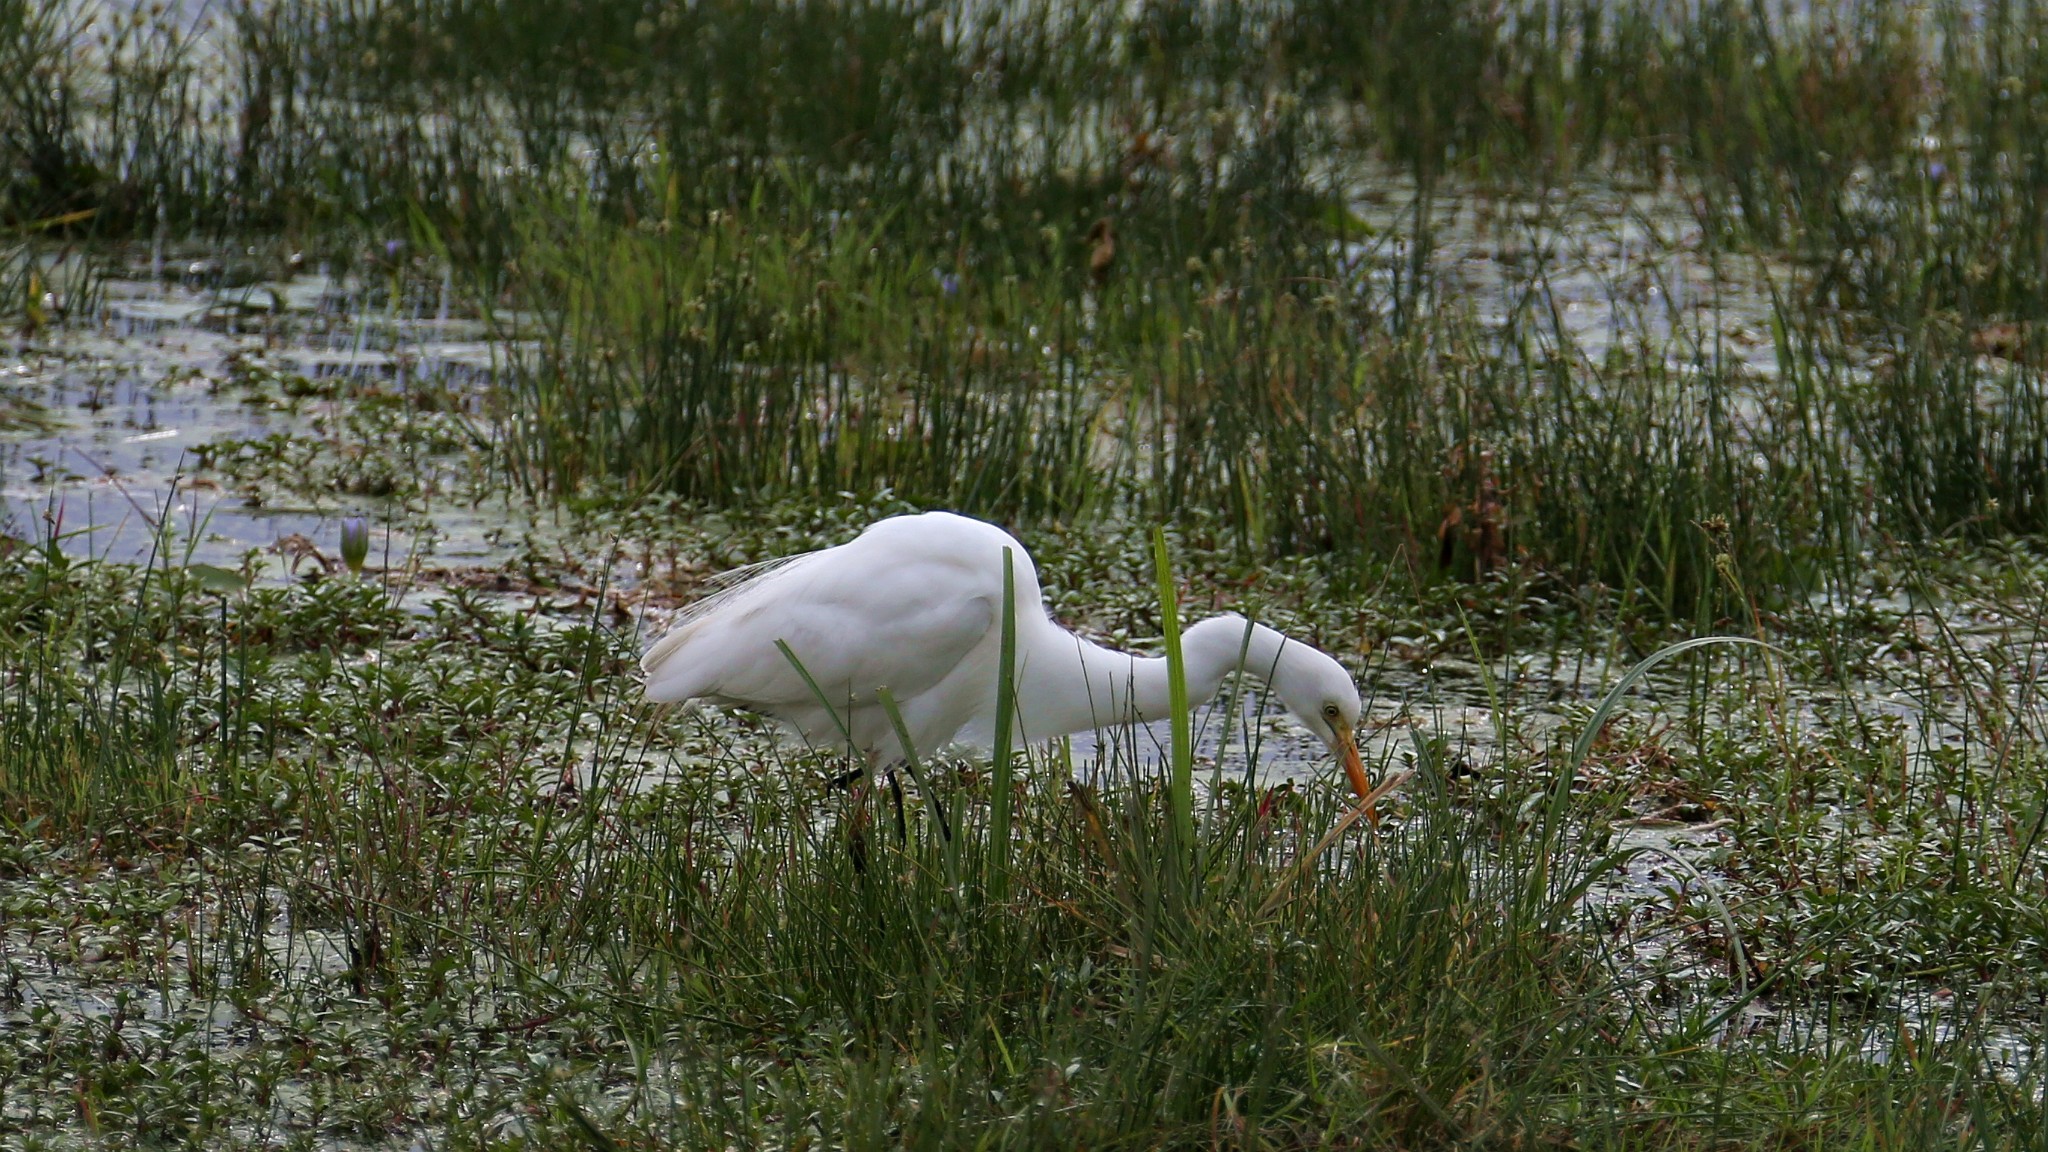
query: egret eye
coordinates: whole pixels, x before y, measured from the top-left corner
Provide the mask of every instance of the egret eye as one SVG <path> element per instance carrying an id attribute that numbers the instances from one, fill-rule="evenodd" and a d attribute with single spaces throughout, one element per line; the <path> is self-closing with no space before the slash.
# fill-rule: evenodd
<path id="1" fill-rule="evenodd" d="M 1337 719 L 1340 715 L 1340 710 L 1336 704 L 1332 703 L 1326 703 L 1322 710 L 1326 718 L 1333 720 Z"/>

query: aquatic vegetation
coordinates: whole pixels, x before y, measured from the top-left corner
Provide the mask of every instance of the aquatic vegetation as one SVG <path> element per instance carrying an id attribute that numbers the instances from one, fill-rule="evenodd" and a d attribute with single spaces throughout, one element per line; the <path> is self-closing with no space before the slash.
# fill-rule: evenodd
<path id="1" fill-rule="evenodd" d="M 1747 696 L 1757 674 L 1708 664 L 1673 726 L 1635 718 L 1607 728 L 1579 769 L 1571 839 L 1550 842 L 1529 806 L 1554 792 L 1552 739 L 1529 732 L 1477 769 L 1417 711 L 1380 764 L 1418 771 L 1379 832 L 1318 861 L 1301 855 L 1333 817 L 1334 778 L 1305 791 L 1234 764 L 1199 793 L 1203 868 L 1192 887 L 1167 875 L 1168 800 L 1130 750 L 1106 745 L 1088 783 L 1036 752 L 1018 781 L 1009 865 L 991 853 L 989 777 L 953 768 L 927 778 L 954 831 L 944 837 L 917 802 L 871 841 L 865 874 L 845 852 L 838 757 L 788 750 L 710 717 L 671 719 L 635 705 L 633 634 L 457 593 L 406 606 L 379 582 L 321 579 L 221 596 L 180 577 L 26 551 L 6 557 L 9 706 L 0 757 L 0 800 L 17 830 L 3 867 L 17 1043 L 4 1047 L 9 1122 L 153 1138 L 224 1139 L 228 1124 L 289 1136 L 372 1139 L 431 1129 L 458 1143 L 513 1129 L 542 1144 L 591 1124 L 615 1140 L 843 1139 L 867 1125 L 1030 1142 L 1123 1131 L 1319 1142 L 1332 1132 L 1425 1142 L 1452 1133 L 1614 1145 L 1772 1138 L 1789 1060 L 1810 1103 L 1793 1129 L 1817 1140 L 1948 1128 L 1959 1093 L 1994 1145 L 2025 1139 L 2037 1052 L 2012 1037 L 2040 989 L 2043 924 L 2015 894 L 2043 884 L 2037 857 L 1997 832 L 1996 811 L 2038 807 L 2039 776 L 2017 759 L 1994 780 L 1918 745 L 1895 721 L 1799 734 Z M 1727 899 L 1638 853 L 1644 820 L 1704 844 Z M 1077 612 L 1095 595 L 1086 561 L 1051 542 L 1036 551 Z M 2020 561 L 2009 590 L 1950 588 L 1957 596 L 2039 596 L 2039 566 Z M 1936 648 L 1910 660 L 1933 683 L 1968 683 Z M 67 716 L 98 748 L 47 735 Z"/>
<path id="2" fill-rule="evenodd" d="M 2035 3 L 1013 3 L 918 0 L 245 0 L 193 8 L 0 0 L 0 470 L 0 1129 L 49 1143 L 523 1146 L 2035 1147 L 2041 1143 L 2048 765 L 2037 694 L 2047 588 L 2041 181 L 2048 11 Z M 744 717 L 647 709 L 632 678 L 646 631 L 723 569 L 841 542 L 875 518 L 938 505 L 997 517 L 1031 547 L 1060 621 L 1121 646 L 1233 609 L 1336 653 L 1369 691 L 1358 743 L 1376 777 L 1413 772 L 1376 831 L 1337 827 L 1339 786 L 1301 729 L 1256 703 L 983 761 L 931 753 L 901 802 L 879 789 L 858 871 L 843 756 L 779 743 Z"/>
<path id="3" fill-rule="evenodd" d="M 401 299 L 455 273 L 466 297 L 539 354 L 508 357 L 499 465 L 529 492 L 666 490 L 714 502 L 875 490 L 1007 517 L 1083 519 L 1135 489 L 1153 519 L 1217 508 L 1246 555 L 1321 551 L 1363 578 L 1390 558 L 1467 579 L 1526 563 L 1576 585 L 1596 581 L 1664 620 L 1727 615 L 1726 555 L 1747 595 L 1770 600 L 1852 580 L 1872 540 L 2035 529 L 2037 377 L 1978 363 L 1985 348 L 2023 354 L 2038 301 L 2027 116 L 2042 16 L 2032 5 L 1804 8 L 1746 5 L 1144 5 L 1114 12 L 1052 0 L 988 10 L 926 2 L 650 4 L 275 3 L 238 5 L 192 27 L 173 11 L 103 15 L 52 0 L 17 0 L 0 23 L 15 76 L 6 217 L 82 235 L 160 237 L 189 229 L 284 228 Z M 1617 235 L 1619 261 L 1702 261 L 1719 291 L 1740 264 L 1763 269 L 1743 291 L 1773 370 L 1726 346 L 1722 298 L 1700 301 L 1664 267 L 1635 291 L 1637 336 L 1593 346 L 1559 309 L 1574 234 L 1604 223 Z M 1678 238 L 1627 201 L 1637 187 L 1689 208 L 1697 229 Z M 1459 280 L 1470 270 L 1497 281 L 1498 299 L 1481 304 Z M 1483 270 L 1462 249 L 1493 246 Z"/>

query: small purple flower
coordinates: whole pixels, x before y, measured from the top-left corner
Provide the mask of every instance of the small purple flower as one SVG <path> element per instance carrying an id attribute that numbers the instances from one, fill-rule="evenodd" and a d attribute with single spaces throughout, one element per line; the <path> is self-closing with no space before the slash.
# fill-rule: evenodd
<path id="1" fill-rule="evenodd" d="M 1926 169 L 1927 176 L 1930 180 L 1938 182 L 1944 179 L 1948 172 L 1947 166 L 1939 160 L 1929 162 Z"/>
<path id="2" fill-rule="evenodd" d="M 960 281 L 958 275 L 953 273 L 946 273 L 940 281 L 942 292 L 949 297 L 957 295 L 960 287 Z"/>
<path id="3" fill-rule="evenodd" d="M 343 520 L 340 529 L 340 551 L 342 560 L 351 573 L 360 576 L 367 557 L 370 543 L 367 522 L 363 517 L 350 517 Z"/>
<path id="4" fill-rule="evenodd" d="M 386 242 L 384 247 L 387 258 L 395 260 L 404 248 L 404 241 L 397 239 L 391 239 Z"/>

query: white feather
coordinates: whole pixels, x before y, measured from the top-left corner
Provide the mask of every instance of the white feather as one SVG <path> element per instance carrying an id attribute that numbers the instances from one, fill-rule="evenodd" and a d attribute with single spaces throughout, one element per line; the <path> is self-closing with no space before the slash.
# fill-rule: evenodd
<path id="1" fill-rule="evenodd" d="M 1005 549 L 1012 555 L 1017 623 L 1015 706 L 1019 733 L 1028 741 L 1166 715 L 1169 698 L 1165 660 L 1111 651 L 1064 630 L 1046 614 L 1034 565 L 1020 543 L 998 527 L 948 512 L 883 519 L 844 545 L 735 571 L 712 595 L 686 608 L 643 659 L 647 696 L 656 701 L 699 699 L 751 709 L 785 722 L 815 742 L 848 744 L 881 761 L 905 752 L 881 698 L 884 688 L 896 703 L 913 749 L 926 754 L 964 736 L 984 741 L 993 730 L 1000 661 Z M 1182 634 L 1189 698 L 1205 702 L 1237 668 L 1269 681 L 1276 697 L 1356 769 L 1357 755 L 1350 736 L 1360 708 L 1356 686 L 1335 659 L 1265 628 L 1228 615 L 1197 623 Z"/>

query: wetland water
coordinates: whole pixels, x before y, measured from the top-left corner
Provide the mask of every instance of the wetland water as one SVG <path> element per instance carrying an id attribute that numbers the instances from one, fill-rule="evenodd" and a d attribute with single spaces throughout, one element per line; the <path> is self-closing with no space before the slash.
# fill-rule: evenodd
<path id="1" fill-rule="evenodd" d="M 0 439 L 0 513 L 19 536 L 40 536 L 53 526 L 66 552 L 126 563 L 160 558 L 238 568 L 251 553 L 267 557 L 272 577 L 292 558 L 279 541 L 304 540 L 333 557 L 342 519 L 362 515 L 387 528 L 377 543 L 384 554 L 477 565 L 505 555 L 491 543 L 514 519 L 457 502 L 450 460 L 398 438 L 382 445 L 351 440 L 346 411 L 373 391 L 403 398 L 425 381 L 464 406 L 457 416 L 474 416 L 495 355 L 477 322 L 381 313 L 332 278 L 313 274 L 213 290 L 190 285 L 217 275 L 211 262 L 195 262 L 185 275 L 162 281 L 115 279 L 102 283 L 98 322 L 59 329 L 13 348 L 8 395 L 15 415 Z M 383 466 L 413 470 L 405 502 L 368 491 L 333 491 L 311 474 L 271 476 L 237 491 L 212 466 L 230 441 L 304 445 L 298 456 L 282 452 L 282 468 L 321 454 L 349 458 L 383 450 L 403 454 Z"/>
<path id="2" fill-rule="evenodd" d="M 10 407 L 0 442 L 0 515 L 19 538 L 55 538 L 65 553 L 120 563 L 247 565 L 265 588 L 328 578 L 343 519 L 363 516 L 377 526 L 373 562 L 400 608 L 427 620 L 443 606 L 446 577 L 412 581 L 421 572 L 511 573 L 575 536 L 519 500 L 489 492 L 478 457 L 491 444 L 490 386 L 508 351 L 444 303 L 379 308 L 377 286 L 310 273 L 209 289 L 202 264 L 174 276 L 113 278 L 102 285 L 95 318 L 15 342 L 4 367 Z M 364 946 L 309 889 L 254 880 L 225 897 L 207 890 L 219 865 L 81 877 L 17 862 L 0 895 L 22 910 L 5 931 L 10 1027 L 122 1036 L 225 1066 L 261 1065 L 286 1037 L 232 1001 L 174 976 L 260 959 L 276 980 L 271 995 L 314 1002 L 361 979 Z M 1751 932 L 1769 898 L 1751 859 L 1738 798 L 1680 781 L 1671 761 L 1688 754 L 1671 727 L 1699 707 L 1739 719 L 1750 691 L 1703 691 L 1674 666 L 1644 681 L 1623 705 L 1624 728 L 1648 736 L 1601 751 L 1586 787 L 1623 795 L 1600 837 L 1626 858 L 1584 894 L 1583 911 L 1617 922 L 1616 969 L 1632 979 L 1696 984 L 1682 1008 L 1740 1005 L 1723 1034 L 1810 1042 L 1813 1025 L 1766 998 L 1744 1005 L 1726 954 L 1699 926 L 1733 916 Z M 1718 348 L 1737 356 L 1754 379 L 1776 372 L 1762 291 L 1713 275 L 1694 257 L 1699 239 L 1669 206 L 1617 196 L 1576 215 L 1479 214 L 1448 198 L 1431 211 L 1455 235 L 1436 283 L 1498 324 L 1546 313 L 1584 357 L 1649 348 L 1678 365 Z M 1469 634 L 1445 622 L 1380 636 L 1369 651 L 1347 651 L 1368 685 L 1366 759 L 1381 771 L 1432 761 L 1470 808 L 1528 793 L 1523 774 L 1541 771 L 1631 663 L 1621 651 L 1573 647 L 1477 662 Z M 1744 719 L 1746 737 L 1792 744 L 1769 721 L 1817 737 L 1860 715 L 1897 734 L 1907 777 L 1948 756 L 1993 766 L 1996 751 L 1969 746 L 1966 696 L 1888 677 L 1878 657 L 1849 679 L 1814 685 L 1794 670 L 1782 713 Z M 1240 779 L 1253 762 L 1256 785 L 1334 783 L 1318 744 L 1275 710 L 1256 716 L 1214 708 L 1198 718 L 1199 781 Z M 666 797 L 706 770 L 689 752 L 610 749 L 601 743 L 578 750 L 575 770 L 548 759 L 521 763 L 538 811 L 612 784 L 621 794 Z M 1936 615 L 1897 595 L 1870 602 L 1898 624 L 1898 653 L 1951 637 L 1966 660 L 1996 655 L 2030 681 L 2041 661 L 2040 641 L 1981 608 Z M 627 635 L 656 633 L 692 573 L 717 566 L 705 555 L 653 563 L 587 561 L 574 575 L 623 595 L 612 625 Z M 1874 831 L 1851 797 L 1808 805 L 1806 830 L 1878 868 L 1923 830 Z M 1071 742 L 1079 781 L 1156 773 L 1167 737 L 1163 724 L 1103 746 L 1086 736 Z M 466 587 L 558 634 L 588 612 L 543 610 L 570 597 L 522 577 L 503 590 L 484 579 Z M 247 1133 L 291 1127 L 329 1106 L 311 1082 L 284 1074 Z M 1882 1000 L 1939 1035 L 1955 1035 L 1935 992 L 1918 989 Z M 134 927 L 64 926 L 62 910 L 98 900 L 157 941 L 139 946 Z M 321 1027 L 372 1032 L 386 1025 L 374 1003 L 355 995 Z M 523 1044 L 504 1044 L 481 1079 L 512 1092 L 525 1076 Z M 466 1027 L 497 1036 L 515 1009 L 485 992 L 470 1002 Z M 2005 1068 L 2020 1067 L 2032 1049 L 2017 1023 L 1992 1038 Z M 1887 1060 L 1894 1042 L 1850 1024 L 1831 1038 Z M 249 860 L 288 859 L 305 851 L 286 839 L 242 844 Z M 753 728 L 712 717 L 713 744 L 753 740 Z M 1402 255 L 1379 244 L 1349 254 L 1363 266 L 1393 266 Z M 632 1095 L 599 1077 L 577 1081 L 596 1098 L 624 1103 Z M 1388 235 L 1414 213 L 1364 201 Z M 1397 795 L 1386 807 L 1395 828 L 1416 818 L 1417 806 Z M 9 1102 L 1 1115 L 19 1121 L 44 1114 Z M 1763 664 L 1748 663 L 1735 679 L 1765 680 Z M 473 956 L 473 978 L 485 980 L 494 962 Z"/>
<path id="3" fill-rule="evenodd" d="M 27 0 L 0 16 L 0 1143 L 27 1147 L 434 1148 L 1928 1148 L 2039 1149 L 2048 1135 L 2048 711 L 2043 217 L 2048 11 L 2039 5 L 1460 0 L 1426 4 L 412 0 Z M 1160 729 L 1037 751 L 1015 789 L 971 756 L 859 809 L 841 756 L 794 747 L 742 714 L 645 708 L 635 678 L 644 641 L 720 571 L 842 540 L 878 517 L 929 505 L 988 513 L 1027 539 L 1061 619 L 1113 644 L 1159 636 L 1158 544 L 1195 615 L 1234 608 L 1340 655 L 1370 697 L 1360 741 L 1375 769 L 1416 773 L 1367 826 L 1317 745 L 1277 714 L 1204 710 L 1192 796 L 1162 781 Z M 360 574 L 339 566 L 343 525 L 363 520 L 373 544 Z M 1684 651 L 1637 680 L 1642 660 L 1701 635 L 1770 642 Z"/>
<path id="4" fill-rule="evenodd" d="M 155 255 L 95 284 L 93 314 L 14 343 L 4 365 L 8 411 L 0 424 L 0 522 L 21 539 L 55 538 L 67 554 L 126 563 L 199 563 L 249 571 L 258 582 L 283 583 L 337 563 L 341 522 L 359 516 L 373 525 L 373 567 L 431 577 L 393 587 L 423 605 L 451 572 L 489 574 L 560 534 L 561 512 L 544 513 L 492 483 L 478 457 L 494 440 L 488 390 L 512 349 L 451 303 L 449 287 L 405 297 L 375 278 L 288 269 L 270 278 L 254 259 Z M 1354 204 L 1379 239 L 1346 250 L 1363 284 L 1398 277 L 1412 259 L 1402 238 L 1424 224 L 1436 235 L 1428 284 L 1446 303 L 1475 308 L 1486 325 L 1547 327 L 1575 355 L 1596 360 L 1613 352 L 1660 357 L 1675 368 L 1731 354 L 1756 381 L 1776 375 L 1770 265 L 1707 259 L 1697 220 L 1667 195 L 1585 188 L 1555 202 L 1501 203 L 1443 194 L 1424 204 L 1393 175 Z M 1482 671 L 1455 635 L 1394 636 L 1401 659 L 1373 661 L 1370 746 L 1387 765 L 1407 754 L 1411 729 L 1442 736 L 1474 765 L 1498 759 L 1487 678 L 1521 717 L 1517 737 L 1533 748 L 1620 675 L 1609 652 L 1562 652 L 1514 658 Z M 1797 706 L 1802 723 L 1820 728 L 1847 703 L 1898 717 L 1939 745 L 1951 708 L 1870 677 Z M 588 559 L 579 576 L 630 599 L 643 634 L 657 634 L 678 594 L 636 594 L 652 571 L 646 562 Z M 1296 778 L 1317 770 L 1317 745 L 1272 709 L 1248 735 L 1259 744 L 1261 771 Z M 1203 755 L 1241 771 L 1247 729 L 1213 709 L 1200 726 Z M 1995 620 L 1960 627 L 1965 646 L 2006 642 Z M 1124 752 L 1156 764 L 1164 729 L 1128 741 Z M 495 593 L 528 605 L 544 597 L 519 580 Z M 1077 764 L 1097 757 L 1096 741 L 1083 735 L 1074 746 Z M 468 576 L 464 582 L 493 593 L 492 581 Z M 1668 671 L 1649 683 L 1674 690 Z M 701 573 L 706 557 L 681 561 Z"/>
<path id="5" fill-rule="evenodd" d="M 174 275 L 106 280 L 97 322 L 57 329 L 15 347 L 8 389 L 20 415 L 0 437 L 0 514 L 25 538 L 54 531 L 66 552 L 124 563 L 202 563 L 237 569 L 252 559 L 258 580 L 275 584 L 321 573 L 337 557 L 340 522 L 357 515 L 378 524 L 374 563 L 397 574 L 424 569 L 493 570 L 540 527 L 534 512 L 505 497 L 479 496 L 462 473 L 475 465 L 429 434 L 409 442 L 405 425 L 367 430 L 345 420 L 349 408 L 376 400 L 432 390 L 434 418 L 454 417 L 478 440 L 489 439 L 485 391 L 504 354 L 477 320 L 449 316 L 445 297 L 431 315 L 378 307 L 373 286 L 314 273 L 208 289 L 219 267 L 197 260 Z M 1763 293 L 1730 285 L 1693 259 L 1700 241 L 1689 219 L 1665 201 L 1615 194 L 1561 215 L 1528 209 L 1478 216 L 1467 202 L 1443 197 L 1430 210 L 1454 235 L 1439 283 L 1488 308 L 1494 324 L 1536 308 L 1549 313 L 1589 357 L 1612 347 L 1661 347 L 1676 359 L 1700 356 L 1703 341 L 1720 338 L 1758 374 L 1774 371 Z M 1624 670 L 1600 652 L 1519 657 L 1482 670 L 1450 635 L 1394 638 L 1410 658 L 1370 661 L 1366 759 L 1384 772 L 1412 763 L 1417 739 L 1440 740 L 1457 771 L 1483 777 L 1504 760 L 1487 680 L 1512 712 L 1519 754 L 1533 755 L 1579 718 Z M 1249 762 L 1259 784 L 1329 778 L 1319 744 L 1272 706 L 1254 722 L 1249 700 L 1234 720 L 1220 707 L 1204 710 L 1197 726 L 1203 781 L 1241 778 Z M 1905 720 L 1924 752 L 1954 741 L 1953 705 L 1874 681 L 1796 701 L 1796 721 L 1814 731 L 1839 718 L 1846 703 Z M 1623 843 L 1680 854 L 1712 876 L 1730 833 L 1701 809 L 1649 795 L 1634 807 L 1645 822 L 1623 832 Z M 1102 745 L 1090 734 L 1072 740 L 1076 776 L 1159 769 L 1167 736 L 1163 723 Z M 334 462 L 393 452 L 410 480 L 401 494 L 334 489 Z M 1635 859 L 1602 898 L 1658 899 L 1669 889 L 1668 865 L 1652 853 Z M 256 475 L 224 474 L 217 461 L 243 443 L 290 445 Z M 1415 211 L 1381 195 L 1360 204 L 1389 235 Z M 1639 708 L 1682 696 L 1682 683 L 1669 670 L 1638 690 Z M 652 600 L 638 629 L 658 634 L 666 602 Z M 641 569 L 620 563 L 605 578 L 629 591 Z M 1401 253 L 1360 246 L 1354 260 L 1393 263 Z M 400 593 L 418 612 L 435 599 L 431 585 Z M 660 785 L 669 770 L 650 766 L 636 788 Z M 1977 628 L 1982 645 L 2005 639 L 1998 628 Z M 534 594 L 495 593 L 509 602 L 533 605 Z"/>
<path id="6" fill-rule="evenodd" d="M 432 311 L 378 306 L 379 284 L 310 273 L 263 280 L 247 265 L 224 287 L 222 261 L 158 259 L 98 284 L 97 316 L 15 344 L 6 393 L 17 416 L 0 431 L 0 521 L 22 539 L 55 538 L 66 553 L 127 564 L 194 563 L 249 570 L 260 583 L 279 584 L 322 573 L 338 559 L 341 522 L 359 516 L 374 524 L 373 559 L 417 609 L 434 598 L 433 581 L 414 589 L 405 573 L 496 570 L 549 525 L 518 498 L 480 492 L 474 459 L 447 448 L 450 420 L 476 445 L 490 440 L 486 391 L 506 351 L 475 318 L 451 317 L 445 293 Z M 1461 293 L 1496 302 L 1497 320 L 1535 306 L 1553 311 L 1592 355 L 1612 344 L 1651 336 L 1675 348 L 1700 326 L 1702 309 L 1757 308 L 1754 294 L 1731 306 L 1703 287 L 1675 290 L 1692 304 L 1643 310 L 1664 284 L 1701 280 L 1683 255 L 1696 241 L 1670 204 L 1622 197 L 1566 219 L 1533 220 L 1511 235 L 1481 236 L 1470 203 L 1441 197 L 1430 210 L 1464 239 L 1446 268 Z M 1409 726 L 1447 734 L 1473 760 L 1490 761 L 1496 731 L 1476 664 L 1442 656 L 1432 677 L 1403 663 L 1384 668 L 1370 705 L 1380 759 L 1395 764 L 1407 750 Z M 1260 774 L 1279 780 L 1325 771 L 1319 745 L 1272 707 L 1251 730 L 1211 709 L 1198 726 L 1203 756 L 1241 774 L 1247 740 L 1257 744 Z M 1537 672 L 1529 661 L 1495 670 L 1522 700 L 1567 705 L 1596 698 L 1607 667 L 1580 655 Z M 1115 755 L 1155 768 L 1167 733 L 1159 724 L 1120 745 Z M 1390 231 L 1413 214 L 1385 194 L 1360 205 Z M 611 587 L 630 594 L 643 568 L 622 562 L 601 575 Z M 348 420 L 351 409 L 386 404 L 400 415 L 371 427 Z M 1086 733 L 1073 741 L 1077 773 L 1107 753 Z M 673 598 L 653 597 L 642 630 L 657 635 Z M 409 393 L 433 393 L 416 435 Z M 1401 253 L 1359 247 L 1358 262 L 1400 260 Z M 254 468 L 225 467 L 254 447 L 265 454 Z M 1541 293 L 1528 286 L 1529 262 L 1541 261 Z M 385 471 L 404 472 L 403 485 L 380 480 Z M 1408 645 L 1442 649 L 1448 637 Z M 524 590 L 499 594 L 530 605 Z"/>
<path id="7" fill-rule="evenodd" d="M 0 412 L 0 520 L 21 536 L 56 516 L 64 523 L 60 544 L 70 554 L 139 563 L 167 545 L 173 558 L 237 568 L 250 552 L 275 554 L 280 540 L 303 539 L 333 556 L 342 518 L 366 515 L 379 526 L 379 551 L 399 560 L 481 566 L 506 558 L 508 537 L 535 528 L 532 510 L 486 492 L 448 436 L 450 424 L 480 449 L 494 437 L 485 406 L 492 374 L 514 352 L 471 315 L 451 315 L 450 286 L 391 305 L 395 287 L 371 277 L 270 269 L 251 258 L 158 255 L 91 282 L 91 314 L 12 345 L 5 410 Z M 1694 214 L 1666 193 L 1583 187 L 1553 202 L 1508 202 L 1445 193 L 1421 202 L 1411 182 L 1387 172 L 1354 202 L 1354 213 L 1378 238 L 1346 246 L 1341 258 L 1373 300 L 1398 300 L 1396 282 L 1415 273 L 1408 237 L 1424 226 L 1432 236 L 1426 281 L 1435 307 L 1470 308 L 1488 329 L 1527 329 L 1542 344 L 1594 362 L 1614 353 L 1650 355 L 1683 372 L 1705 360 L 1732 361 L 1754 380 L 1776 375 L 1771 293 L 1786 270 L 1757 261 L 1710 259 Z M 351 425 L 346 414 L 369 399 L 405 403 L 413 390 L 432 391 L 436 427 Z M 220 445 L 266 441 L 279 448 L 271 467 L 223 476 Z M 336 463 L 381 454 L 406 475 L 402 485 Z"/>

